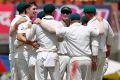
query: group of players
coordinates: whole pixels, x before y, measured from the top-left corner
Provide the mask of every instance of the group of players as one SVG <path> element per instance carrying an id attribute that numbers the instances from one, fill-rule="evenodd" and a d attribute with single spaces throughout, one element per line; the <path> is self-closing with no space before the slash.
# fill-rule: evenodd
<path id="1" fill-rule="evenodd" d="M 19 13 L 19 14 L 15 16 L 11 23 L 9 37 L 9 47 L 10 51 L 9 58 L 11 66 L 12 80 L 47 80 L 48 76 L 48 72 L 49 73 L 51 80 L 63 80 L 64 75 L 66 72 L 66 80 L 102 80 L 104 72 L 104 67 L 106 58 L 109 57 L 112 40 L 114 35 L 112 30 L 109 24 L 106 20 L 101 17 L 97 17 L 96 14 L 96 9 L 94 5 L 85 5 L 83 11 L 85 15 L 82 19 L 78 13 L 72 13 L 72 9 L 66 6 L 61 8 L 61 13 L 62 19 L 63 20 L 59 21 L 54 20 L 54 16 L 56 7 L 52 4 L 47 4 L 43 7 L 43 11 L 42 11 L 37 14 L 37 18 L 33 21 L 32 19 L 36 16 L 37 10 L 37 6 L 34 2 L 30 3 L 22 2 L 18 4 L 16 8 Z"/>

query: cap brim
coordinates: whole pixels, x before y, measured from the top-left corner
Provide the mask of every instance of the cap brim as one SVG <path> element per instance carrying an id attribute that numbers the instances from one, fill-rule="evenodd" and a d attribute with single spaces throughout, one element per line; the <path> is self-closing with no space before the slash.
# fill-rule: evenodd
<path id="1" fill-rule="evenodd" d="M 62 10 L 61 13 L 67 12 L 71 13 L 71 11 L 66 9 L 64 10 Z"/>

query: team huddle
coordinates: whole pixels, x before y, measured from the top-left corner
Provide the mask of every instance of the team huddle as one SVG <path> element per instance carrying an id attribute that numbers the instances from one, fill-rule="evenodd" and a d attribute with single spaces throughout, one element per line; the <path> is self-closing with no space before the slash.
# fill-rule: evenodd
<path id="1" fill-rule="evenodd" d="M 106 58 L 108 58 L 110 54 L 110 51 L 112 40 L 114 36 L 113 32 L 110 25 L 106 20 L 101 17 L 97 17 L 96 14 L 96 9 L 94 5 L 85 5 L 83 11 L 85 15 L 81 18 L 79 14 L 77 13 L 72 13 L 72 9 L 67 6 L 65 6 L 61 8 L 61 12 L 62 20 L 58 21 L 54 19 L 55 11 L 56 7 L 52 4 L 47 4 L 43 7 L 43 11 L 41 11 L 37 14 L 37 18 L 33 21 L 33 18 L 35 18 L 37 11 L 37 6 L 34 2 L 30 3 L 22 2 L 18 4 L 16 8 L 19 13 L 19 14 L 15 16 L 11 23 L 9 34 L 9 47 L 10 51 L 9 58 L 11 66 L 11 76 L 12 80 L 48 80 L 48 76 L 49 74 L 51 80 L 63 80 L 64 75 L 65 76 L 66 80 L 102 80 L 105 70 L 105 64 Z"/>

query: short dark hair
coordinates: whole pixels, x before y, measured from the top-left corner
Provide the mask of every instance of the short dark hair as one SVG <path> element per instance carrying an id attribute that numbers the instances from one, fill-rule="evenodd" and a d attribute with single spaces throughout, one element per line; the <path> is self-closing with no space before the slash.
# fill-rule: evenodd
<path id="1" fill-rule="evenodd" d="M 37 6 L 38 5 L 34 2 L 30 2 L 29 5 L 26 6 L 26 8 L 29 8 L 33 5 Z"/>
<path id="2" fill-rule="evenodd" d="M 32 2 L 28 3 L 32 6 L 33 5 L 37 6 L 38 5 L 34 2 Z"/>
<path id="3" fill-rule="evenodd" d="M 55 9 L 55 8 L 54 4 L 47 4 L 43 7 L 45 14 L 51 14 Z"/>

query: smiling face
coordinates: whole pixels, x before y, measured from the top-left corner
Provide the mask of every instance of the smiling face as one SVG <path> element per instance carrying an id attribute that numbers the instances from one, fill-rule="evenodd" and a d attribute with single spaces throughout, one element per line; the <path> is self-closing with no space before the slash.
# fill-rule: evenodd
<path id="1" fill-rule="evenodd" d="M 28 8 L 27 12 L 30 18 L 32 18 L 36 16 L 37 10 L 37 6 L 33 4 Z"/>

